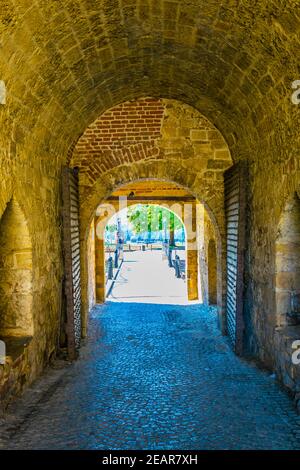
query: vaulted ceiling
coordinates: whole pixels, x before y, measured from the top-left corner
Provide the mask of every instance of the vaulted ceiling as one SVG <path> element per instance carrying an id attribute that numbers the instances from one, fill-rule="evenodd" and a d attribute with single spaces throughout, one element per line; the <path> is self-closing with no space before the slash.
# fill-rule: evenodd
<path id="1" fill-rule="evenodd" d="M 5 80 L 7 88 L 7 105 L 0 108 L 0 121 L 3 132 L 0 141 L 7 146 L 7 135 L 19 146 L 27 147 L 31 152 L 65 158 L 67 150 L 93 120 L 107 109 L 123 101 L 142 96 L 166 97 L 180 100 L 196 107 L 221 131 L 233 152 L 240 157 L 252 155 L 254 145 L 258 148 L 260 140 L 269 136 L 271 145 L 299 140 L 299 111 L 290 101 L 292 81 L 300 78 L 300 4 L 297 0 L 64 0 L 2 0 L 0 12 L 0 79 Z M 11 143 L 9 151 L 17 152 Z"/>

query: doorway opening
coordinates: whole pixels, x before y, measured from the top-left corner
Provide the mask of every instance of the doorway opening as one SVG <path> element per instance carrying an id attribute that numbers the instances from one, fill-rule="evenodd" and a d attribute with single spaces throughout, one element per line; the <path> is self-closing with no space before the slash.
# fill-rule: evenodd
<path id="1" fill-rule="evenodd" d="M 203 203 L 199 202 L 189 191 L 175 183 L 156 180 L 139 180 L 116 189 L 98 208 L 91 224 L 87 250 L 88 256 L 88 294 L 90 307 L 95 303 L 102 303 L 107 300 L 132 301 L 145 301 L 149 299 L 158 303 L 163 302 L 186 304 L 191 302 L 217 305 L 222 303 L 222 269 L 220 241 L 217 230 Z"/>
<path id="2" fill-rule="evenodd" d="M 177 215 L 165 207 L 153 204 L 139 203 L 122 210 L 110 219 L 105 228 L 105 264 L 106 286 L 106 299 L 125 302 L 171 303 L 186 304 L 188 300 L 187 295 L 186 272 L 187 256 L 185 228 L 183 223 Z"/>

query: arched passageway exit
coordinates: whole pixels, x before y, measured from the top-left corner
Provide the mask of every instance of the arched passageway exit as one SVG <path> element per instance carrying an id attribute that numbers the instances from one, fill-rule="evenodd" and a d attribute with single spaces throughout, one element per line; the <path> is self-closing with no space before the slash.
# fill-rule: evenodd
<path id="1" fill-rule="evenodd" d="M 217 263 L 217 249 L 215 253 L 215 261 L 211 258 L 212 254 L 209 248 L 209 240 L 214 240 L 215 245 L 220 242 L 216 237 L 216 230 L 203 204 L 199 203 L 191 193 L 182 187 L 173 183 L 156 180 L 142 180 L 125 185 L 114 191 L 106 201 L 98 206 L 91 228 L 94 233 L 93 237 L 89 237 L 88 259 L 90 279 L 88 283 L 90 291 L 89 296 L 94 296 L 94 301 L 101 303 L 105 301 L 107 293 L 111 291 L 111 286 L 116 284 L 111 268 L 119 264 L 116 260 L 119 238 L 127 237 L 127 242 L 122 248 L 121 259 L 131 256 L 128 252 L 138 249 L 155 248 L 161 251 L 161 256 L 170 268 L 169 275 L 182 279 L 182 283 L 186 284 L 188 300 L 217 304 L 217 283 L 221 291 L 222 263 L 220 256 Z M 154 221 L 158 230 L 140 235 L 140 241 L 137 233 L 130 239 L 127 226 L 122 228 L 117 226 L 119 213 L 130 214 L 137 205 L 141 208 L 157 207 L 157 218 L 159 219 L 159 207 L 164 211 L 164 219 L 159 227 L 159 220 Z M 213 303 L 209 297 L 209 275 L 207 267 L 207 262 L 215 264 L 215 298 Z M 111 253 L 105 257 L 105 233 L 111 244 L 107 243 L 107 251 Z M 109 228 L 113 235 L 107 230 L 111 218 L 116 225 Z M 142 231 L 149 228 L 147 220 L 144 227 L 138 227 Z M 177 225 L 171 229 L 174 219 L 178 220 Z M 145 279 L 145 283 L 151 283 L 151 279 Z M 136 211 L 133 218 L 140 212 Z M 136 227 L 141 223 L 137 220 Z M 153 256 L 158 252 L 153 250 Z M 127 233 L 116 234 L 122 231 Z M 113 277 L 113 283 L 109 278 Z"/>
<path id="2" fill-rule="evenodd" d="M 199 291 L 191 292 L 191 284 L 187 281 L 190 270 L 188 264 L 188 252 L 186 240 L 186 231 L 183 221 L 172 211 L 158 204 L 140 203 L 136 204 L 132 200 L 127 209 L 123 209 L 109 220 L 105 229 L 105 269 L 106 299 L 110 300 L 146 302 L 163 303 L 187 303 L 189 290 L 189 297 L 196 297 Z M 181 207 L 176 202 L 177 210 Z"/>
<path id="3" fill-rule="evenodd" d="M 105 112 L 89 126 L 73 148 L 69 160 L 69 166 L 78 168 L 80 201 L 82 298 L 83 302 L 82 317 L 82 335 L 86 335 L 89 311 L 96 302 L 105 302 L 105 278 L 104 243 L 95 234 L 102 215 L 97 214 L 103 204 L 114 208 L 124 198 L 131 204 L 138 201 L 139 197 L 148 202 L 153 198 L 157 204 L 160 199 L 180 202 L 182 196 L 191 206 L 190 220 L 191 242 L 195 247 L 187 246 L 187 286 L 189 300 L 201 300 L 205 303 L 216 302 L 218 313 L 218 324 L 223 334 L 229 334 L 234 349 L 239 355 L 243 353 L 246 335 L 244 321 L 244 279 L 246 184 L 247 167 L 241 162 L 233 167 L 229 148 L 221 133 L 197 110 L 183 103 L 174 100 L 145 97 L 119 104 Z M 159 182 L 174 185 L 162 194 L 155 195 L 155 186 Z M 202 234 L 197 221 L 199 203 L 202 216 Z M 215 243 L 215 250 L 209 250 L 209 239 Z M 135 187 L 137 181 L 140 186 Z"/>

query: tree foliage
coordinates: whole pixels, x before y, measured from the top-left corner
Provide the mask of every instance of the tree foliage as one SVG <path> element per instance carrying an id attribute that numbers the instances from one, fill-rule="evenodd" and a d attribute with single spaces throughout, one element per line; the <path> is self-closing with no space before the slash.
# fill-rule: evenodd
<path id="1" fill-rule="evenodd" d="M 165 208 L 161 206 L 148 204 L 138 204 L 140 205 L 131 206 L 128 210 L 127 218 L 131 225 L 132 231 L 137 234 L 148 232 L 148 233 L 161 231 L 165 229 L 174 231 L 178 229 L 182 229 L 183 225 L 180 219 L 172 212 Z"/>

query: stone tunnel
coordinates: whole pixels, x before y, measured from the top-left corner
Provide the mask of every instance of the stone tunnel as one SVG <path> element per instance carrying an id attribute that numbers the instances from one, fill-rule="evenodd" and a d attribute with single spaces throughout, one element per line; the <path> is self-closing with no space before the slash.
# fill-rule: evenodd
<path id="1" fill-rule="evenodd" d="M 6 0 L 0 8 L 0 162 L 0 338 L 6 345 L 4 360 L 0 360 L 0 398 L 5 406 L 19 399 L 56 359 L 65 355 L 70 361 L 80 357 L 82 341 L 90 341 L 92 308 L 106 302 L 103 245 L 97 238 L 96 229 L 103 206 L 117 207 L 120 199 L 126 197 L 129 204 L 141 203 L 191 205 L 191 225 L 195 243 L 187 252 L 188 297 L 192 301 L 201 299 L 204 306 L 217 305 L 216 325 L 221 336 L 228 339 L 231 349 L 239 358 L 256 361 L 278 379 L 300 410 L 300 365 L 292 360 L 294 342 L 300 340 L 300 87 L 299 49 L 300 45 L 300 5 L 293 0 L 254 1 L 176 0 L 81 0 L 49 1 Z"/>

